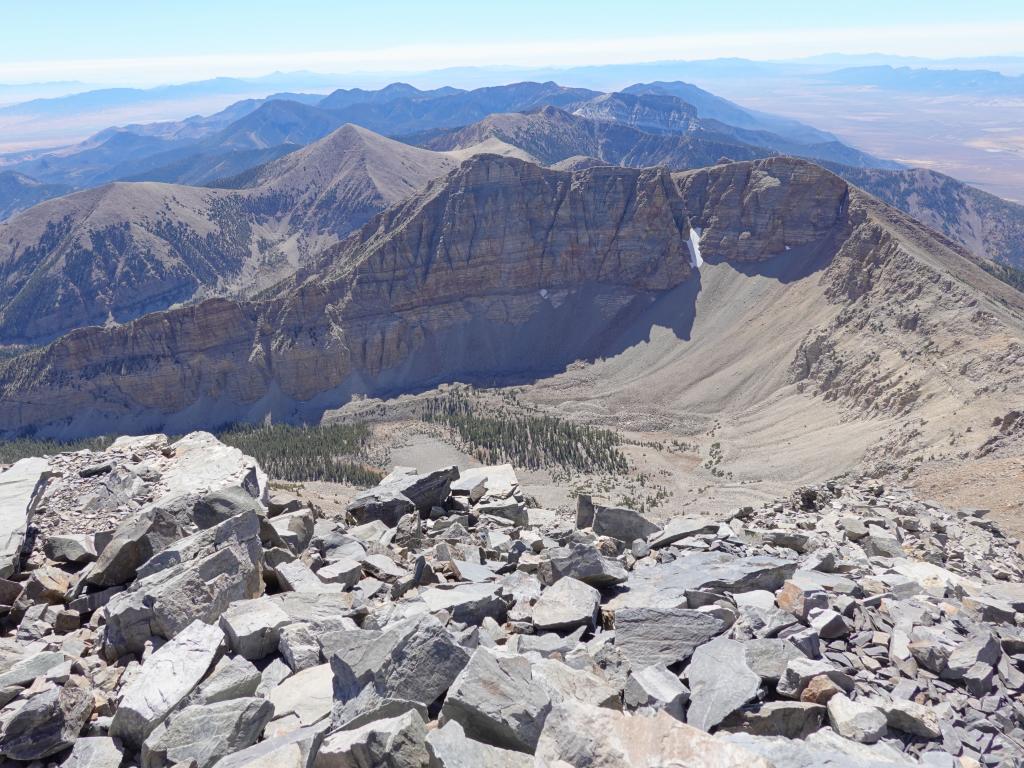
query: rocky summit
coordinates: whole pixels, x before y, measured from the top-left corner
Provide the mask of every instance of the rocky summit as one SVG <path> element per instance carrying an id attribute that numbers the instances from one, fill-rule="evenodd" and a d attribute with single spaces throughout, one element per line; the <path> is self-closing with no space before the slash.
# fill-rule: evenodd
<path id="1" fill-rule="evenodd" d="M 98 768 L 184 766 L 313 768 L 535 766 L 743 766 L 747 768 L 822 766 L 1016 766 L 1024 762 L 1024 556 L 980 510 L 949 508 L 867 480 L 804 487 L 778 502 L 736 508 L 727 516 L 654 518 L 579 495 L 575 512 L 538 508 L 509 465 L 419 471 L 402 466 L 332 514 L 270 481 L 253 459 L 202 432 L 172 441 L 162 435 L 118 439 L 108 449 L 23 459 L 0 473 L 2 636 L 0 640 L 0 754 L 8 763 Z"/>

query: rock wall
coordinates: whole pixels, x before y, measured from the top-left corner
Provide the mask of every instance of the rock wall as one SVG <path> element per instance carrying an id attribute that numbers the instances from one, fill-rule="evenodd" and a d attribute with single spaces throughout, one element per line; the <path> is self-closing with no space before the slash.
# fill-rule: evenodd
<path id="1" fill-rule="evenodd" d="M 603 337 L 647 299 L 682 285 L 692 275 L 687 242 L 691 222 L 704 228 L 706 257 L 746 263 L 843 234 L 845 184 L 821 169 L 801 161 L 778 159 L 728 165 L 674 177 L 662 169 L 592 168 L 572 173 L 548 170 L 515 159 L 485 156 L 472 159 L 413 199 L 387 210 L 312 266 L 260 302 L 208 301 L 195 306 L 149 315 L 125 326 L 77 330 L 44 349 L 1 364 L 0 430 L 11 433 L 34 429 L 57 434 L 209 426 L 212 419 L 313 418 L 325 407 L 339 405 L 352 391 L 397 391 L 471 372 L 473 361 L 455 367 L 446 356 L 481 354 L 476 372 L 498 374 L 511 370 L 552 374 L 577 358 L 618 352 L 603 346 Z M 550 352 L 522 363 L 532 347 Z"/>

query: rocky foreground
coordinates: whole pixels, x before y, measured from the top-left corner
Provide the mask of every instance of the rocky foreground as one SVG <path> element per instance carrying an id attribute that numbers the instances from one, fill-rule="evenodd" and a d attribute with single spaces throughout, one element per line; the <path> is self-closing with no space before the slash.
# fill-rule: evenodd
<path id="1" fill-rule="evenodd" d="M 401 467 L 350 504 L 347 519 L 326 519 L 296 496 L 273 490 L 254 461 L 203 432 L 172 443 L 162 436 L 119 439 L 108 451 L 22 460 L 0 475 L 0 602 L 6 617 L 0 647 L 0 753 L 8 761 L 86 768 L 189 766 L 304 768 L 539 766 L 1010 766 L 1024 763 L 1024 559 L 980 511 L 945 509 L 900 491 L 864 484 L 810 487 L 771 507 L 738 509 L 727 521 L 682 516 L 659 525 L 634 512 L 580 499 L 575 519 L 531 507 L 509 465 L 427 473 Z"/>

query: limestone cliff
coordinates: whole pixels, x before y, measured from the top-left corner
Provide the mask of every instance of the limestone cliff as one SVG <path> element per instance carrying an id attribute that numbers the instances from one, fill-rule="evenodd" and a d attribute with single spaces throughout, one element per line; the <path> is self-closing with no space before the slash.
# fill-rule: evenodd
<path id="1" fill-rule="evenodd" d="M 550 373 L 574 359 L 611 353 L 607 336 L 655 296 L 683 284 L 692 273 L 688 242 L 691 220 L 709 232 L 708 251 L 714 257 L 743 260 L 767 258 L 784 248 L 809 245 L 842 224 L 846 186 L 820 169 L 798 161 L 774 160 L 728 165 L 676 179 L 663 169 L 593 168 L 572 173 L 548 170 L 515 159 L 487 156 L 472 159 L 415 197 L 386 211 L 260 302 L 218 300 L 146 316 L 123 326 L 78 329 L 45 348 L 4 363 L 0 373 L 0 428 L 10 433 L 33 429 L 68 434 L 110 429 L 171 428 L 273 414 L 277 418 L 311 417 L 355 392 L 394 391 L 460 376 Z"/>

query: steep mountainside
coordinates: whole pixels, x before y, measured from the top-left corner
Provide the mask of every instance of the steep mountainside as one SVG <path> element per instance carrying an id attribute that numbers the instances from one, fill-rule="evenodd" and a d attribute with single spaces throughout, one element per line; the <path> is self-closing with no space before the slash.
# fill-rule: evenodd
<path id="1" fill-rule="evenodd" d="M 532 382 L 567 409 L 575 402 L 624 414 L 615 404 L 629 399 L 668 419 L 731 413 L 766 419 L 794 413 L 831 419 L 846 462 L 872 444 L 891 460 L 928 450 L 960 450 L 976 438 L 961 429 L 1005 412 L 1024 395 L 1019 369 L 1024 353 L 1024 297 L 993 279 L 972 260 L 911 220 L 810 163 L 784 158 L 726 164 L 684 173 L 604 167 L 563 173 L 509 158 L 480 155 L 429 185 L 426 191 L 383 212 L 263 301 L 239 302 L 220 299 L 150 315 L 121 327 L 79 329 L 47 347 L 0 364 L 0 430 L 52 434 L 185 428 L 240 419 L 313 419 L 357 393 L 383 394 L 427 387 L 442 381 Z M 784 460 L 776 441 L 773 462 Z"/>
<path id="2" fill-rule="evenodd" d="M 828 165 L 828 167 L 871 194 L 902 210 L 980 256 L 1024 269 L 1024 206 L 1007 201 L 940 173 L 924 169 L 910 169 L 898 171 L 853 168 Z"/>
<path id="3" fill-rule="evenodd" d="M 233 191 L 151 183 L 116 183 L 41 204 L 0 225 L 0 343 L 40 343 L 81 325 L 121 322 L 198 296 L 261 288 L 289 273 L 313 251 L 332 244 L 388 205 L 403 199 L 455 165 L 454 159 L 399 143 L 351 126 L 263 168 L 250 189 Z"/>
<path id="4" fill-rule="evenodd" d="M 67 186 L 55 184 L 46 184 L 22 174 L 10 171 L 0 172 L 0 222 L 18 212 L 45 200 L 65 194 L 71 190 Z"/>

